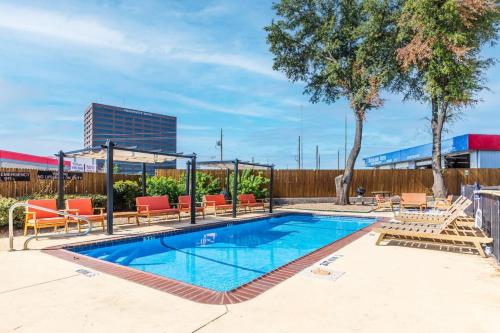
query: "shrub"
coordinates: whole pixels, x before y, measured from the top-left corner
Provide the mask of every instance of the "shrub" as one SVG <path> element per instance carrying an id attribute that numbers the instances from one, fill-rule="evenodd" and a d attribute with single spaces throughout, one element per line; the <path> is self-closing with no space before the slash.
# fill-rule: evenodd
<path id="1" fill-rule="evenodd" d="M 20 201 L 12 198 L 8 198 L 0 197 L 0 227 L 9 225 L 8 224 L 9 210 L 11 206 Z M 20 207 L 14 210 L 14 226 L 22 226 L 24 219 L 24 213 L 25 207 Z"/>
<path id="2" fill-rule="evenodd" d="M 135 198 L 141 195 L 141 189 L 138 183 L 134 181 L 126 180 L 124 181 L 117 181 L 114 185 L 113 189 L 114 197 L 114 210 L 135 210 Z"/>
<path id="3" fill-rule="evenodd" d="M 168 195 L 170 202 L 177 202 L 179 195 L 183 193 L 185 186 L 181 186 L 180 182 L 170 177 L 155 176 L 147 178 L 146 185 L 147 185 L 146 190 L 148 196 Z"/>
<path id="4" fill-rule="evenodd" d="M 219 179 L 207 173 L 201 172 L 196 172 L 196 201 L 201 202 L 203 195 L 210 194 L 217 194 L 221 193 L 221 187 Z M 184 175 L 180 180 L 181 193 L 185 193 L 185 183 L 186 179 Z"/>
<path id="5" fill-rule="evenodd" d="M 246 169 L 241 172 L 238 177 L 238 194 L 248 194 L 253 193 L 256 198 L 265 198 L 268 192 L 267 185 L 270 181 L 268 178 L 264 177 L 262 172 L 255 174 L 250 170 Z M 234 175 L 230 175 L 230 191 L 233 198 L 234 198 L 233 191 Z"/>

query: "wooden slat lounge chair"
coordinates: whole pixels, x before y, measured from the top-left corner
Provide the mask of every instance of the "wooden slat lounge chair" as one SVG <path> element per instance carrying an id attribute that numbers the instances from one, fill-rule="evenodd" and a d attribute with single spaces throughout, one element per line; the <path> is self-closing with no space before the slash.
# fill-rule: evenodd
<path id="1" fill-rule="evenodd" d="M 464 210 L 473 203 L 465 197 L 461 196 L 445 211 L 440 213 L 434 213 L 412 212 L 403 212 L 395 216 L 394 219 L 399 221 L 406 222 L 420 222 L 439 223 L 443 222 L 446 217 L 452 213 L 457 210 L 462 214 L 456 218 L 463 222 L 467 221 L 470 222 L 474 220 L 474 219 L 465 216 Z"/>
<path id="2" fill-rule="evenodd" d="M 427 201 L 426 194 L 424 193 L 402 193 L 400 203 L 400 210 L 408 208 L 408 207 L 413 208 L 417 208 L 421 211 L 427 208 Z"/>
<path id="3" fill-rule="evenodd" d="M 191 214 L 191 196 L 187 195 L 183 195 L 185 196 L 179 196 L 178 199 L 178 204 L 177 208 L 178 208 L 180 212 Z M 205 218 L 205 207 L 201 206 L 201 207 L 196 206 L 198 207 L 195 207 L 196 213 L 202 213 L 202 217 Z"/>
<path id="4" fill-rule="evenodd" d="M 482 257 L 486 257 L 481 244 L 486 244 L 490 243 L 494 240 L 487 236 L 479 229 L 468 227 L 464 227 L 460 226 L 455 223 L 456 219 L 459 215 L 459 211 L 455 211 L 447 216 L 443 223 L 436 224 L 422 223 L 384 223 L 381 227 L 373 229 L 380 234 L 375 245 L 379 245 L 383 240 L 395 240 L 405 242 L 410 242 L 414 243 L 457 247 L 471 249 L 476 249 Z"/>
<path id="5" fill-rule="evenodd" d="M 252 192 L 249 194 L 242 194 L 238 195 L 238 199 L 241 205 L 245 210 L 246 212 L 247 208 L 248 208 L 251 213 L 252 209 L 253 208 L 261 208 L 264 212 L 265 210 L 265 206 L 264 199 L 261 199 L 257 200 Z"/>
<path id="6" fill-rule="evenodd" d="M 376 204 L 376 208 L 373 210 L 385 209 L 389 208 L 389 209 L 393 210 L 393 203 L 391 198 L 386 198 L 384 197 L 380 194 L 376 194 L 375 197 Z"/>
<path id="7" fill-rule="evenodd" d="M 30 207 L 26 207 L 24 229 L 24 234 L 26 237 L 29 227 L 34 229 L 35 236 L 38 236 L 39 229 L 46 228 L 54 228 L 55 232 L 59 226 L 64 226 L 67 232 L 67 218 L 56 213 L 49 212 L 37 209 Z M 57 211 L 57 203 L 55 199 L 43 199 L 41 200 L 28 200 L 27 203 L 33 205 Z"/>
<path id="8" fill-rule="evenodd" d="M 215 216 L 217 216 L 217 212 L 220 211 L 224 212 L 233 210 L 232 209 L 232 204 L 229 203 L 232 201 L 226 201 L 223 194 L 217 194 L 215 195 L 204 195 L 203 198 L 203 206 L 206 208 L 212 208 L 214 211 Z M 238 205 L 238 211 L 239 209 L 240 205 L 239 207 Z"/>
<path id="9" fill-rule="evenodd" d="M 137 223 L 140 216 L 141 217 L 146 217 L 149 225 L 151 222 L 151 217 L 158 216 L 168 216 L 173 215 L 177 216 L 180 222 L 180 213 L 179 209 L 173 208 L 170 205 L 168 196 L 164 196 L 152 196 L 138 197 L 136 198 L 137 218 Z"/>
<path id="10" fill-rule="evenodd" d="M 76 199 L 70 199 L 66 200 L 66 211 L 71 214 L 84 217 L 91 222 L 99 222 L 104 232 L 105 229 L 105 222 L 104 208 L 95 208 L 92 206 L 92 202 L 91 198 L 80 198 Z M 81 224 L 87 224 L 86 221 L 70 218 L 67 223 L 76 223 L 79 231 L 81 231 Z M 98 215 L 95 211 L 99 211 Z"/>

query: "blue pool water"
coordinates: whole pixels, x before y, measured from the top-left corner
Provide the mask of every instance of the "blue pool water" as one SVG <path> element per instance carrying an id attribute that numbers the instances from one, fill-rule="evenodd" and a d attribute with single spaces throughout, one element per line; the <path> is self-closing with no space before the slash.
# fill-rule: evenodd
<path id="1" fill-rule="evenodd" d="M 234 289 L 294 260 L 367 226 L 376 220 L 369 218 L 339 217 L 296 214 L 266 218 L 250 222 L 155 238 L 140 238 L 129 242 L 100 247 L 87 246 L 73 249 L 73 251 L 96 258 L 203 287 L 218 291 L 226 291 Z"/>

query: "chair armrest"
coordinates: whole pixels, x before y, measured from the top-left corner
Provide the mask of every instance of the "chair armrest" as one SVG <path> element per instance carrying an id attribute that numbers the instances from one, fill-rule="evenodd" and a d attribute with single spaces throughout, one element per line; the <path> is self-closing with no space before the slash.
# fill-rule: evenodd
<path id="1" fill-rule="evenodd" d="M 64 211 L 70 214 L 77 215 L 79 215 L 79 209 L 65 209 Z"/>
<path id="2" fill-rule="evenodd" d="M 92 209 L 97 210 L 99 210 L 99 214 L 102 215 L 104 214 L 105 208 L 101 207 L 96 207 Z"/>
<path id="3" fill-rule="evenodd" d="M 36 212 L 32 212 L 26 211 L 25 214 L 26 220 L 27 220 L 31 219 L 29 217 L 31 214 L 32 218 L 32 219 L 36 219 Z"/>
<path id="4" fill-rule="evenodd" d="M 148 212 L 149 212 L 149 205 L 136 205 L 137 211 L 140 212 L 139 206 L 140 207 L 146 207 L 145 211 Z"/>
<path id="5" fill-rule="evenodd" d="M 205 207 L 210 206 L 211 206 L 215 207 L 216 202 L 214 201 L 204 201 L 203 204 Z"/>

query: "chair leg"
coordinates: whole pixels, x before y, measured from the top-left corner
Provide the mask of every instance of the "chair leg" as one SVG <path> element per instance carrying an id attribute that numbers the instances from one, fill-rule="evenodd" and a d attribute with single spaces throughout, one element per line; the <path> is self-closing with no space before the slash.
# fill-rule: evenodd
<path id="1" fill-rule="evenodd" d="M 38 229 L 35 223 L 34 228 L 35 237 L 38 241 Z"/>
<path id="2" fill-rule="evenodd" d="M 381 242 L 384 238 L 385 234 L 383 233 L 381 233 L 378 238 L 376 242 L 376 245 L 380 245 Z"/>
<path id="3" fill-rule="evenodd" d="M 474 244 L 479 253 L 480 256 L 484 258 L 485 256 L 486 258 L 486 255 L 480 243 L 478 242 L 474 242 Z"/>
<path id="4" fill-rule="evenodd" d="M 28 235 L 27 234 L 28 229 L 28 225 L 29 224 L 25 223 L 24 228 L 24 236 Z"/>

